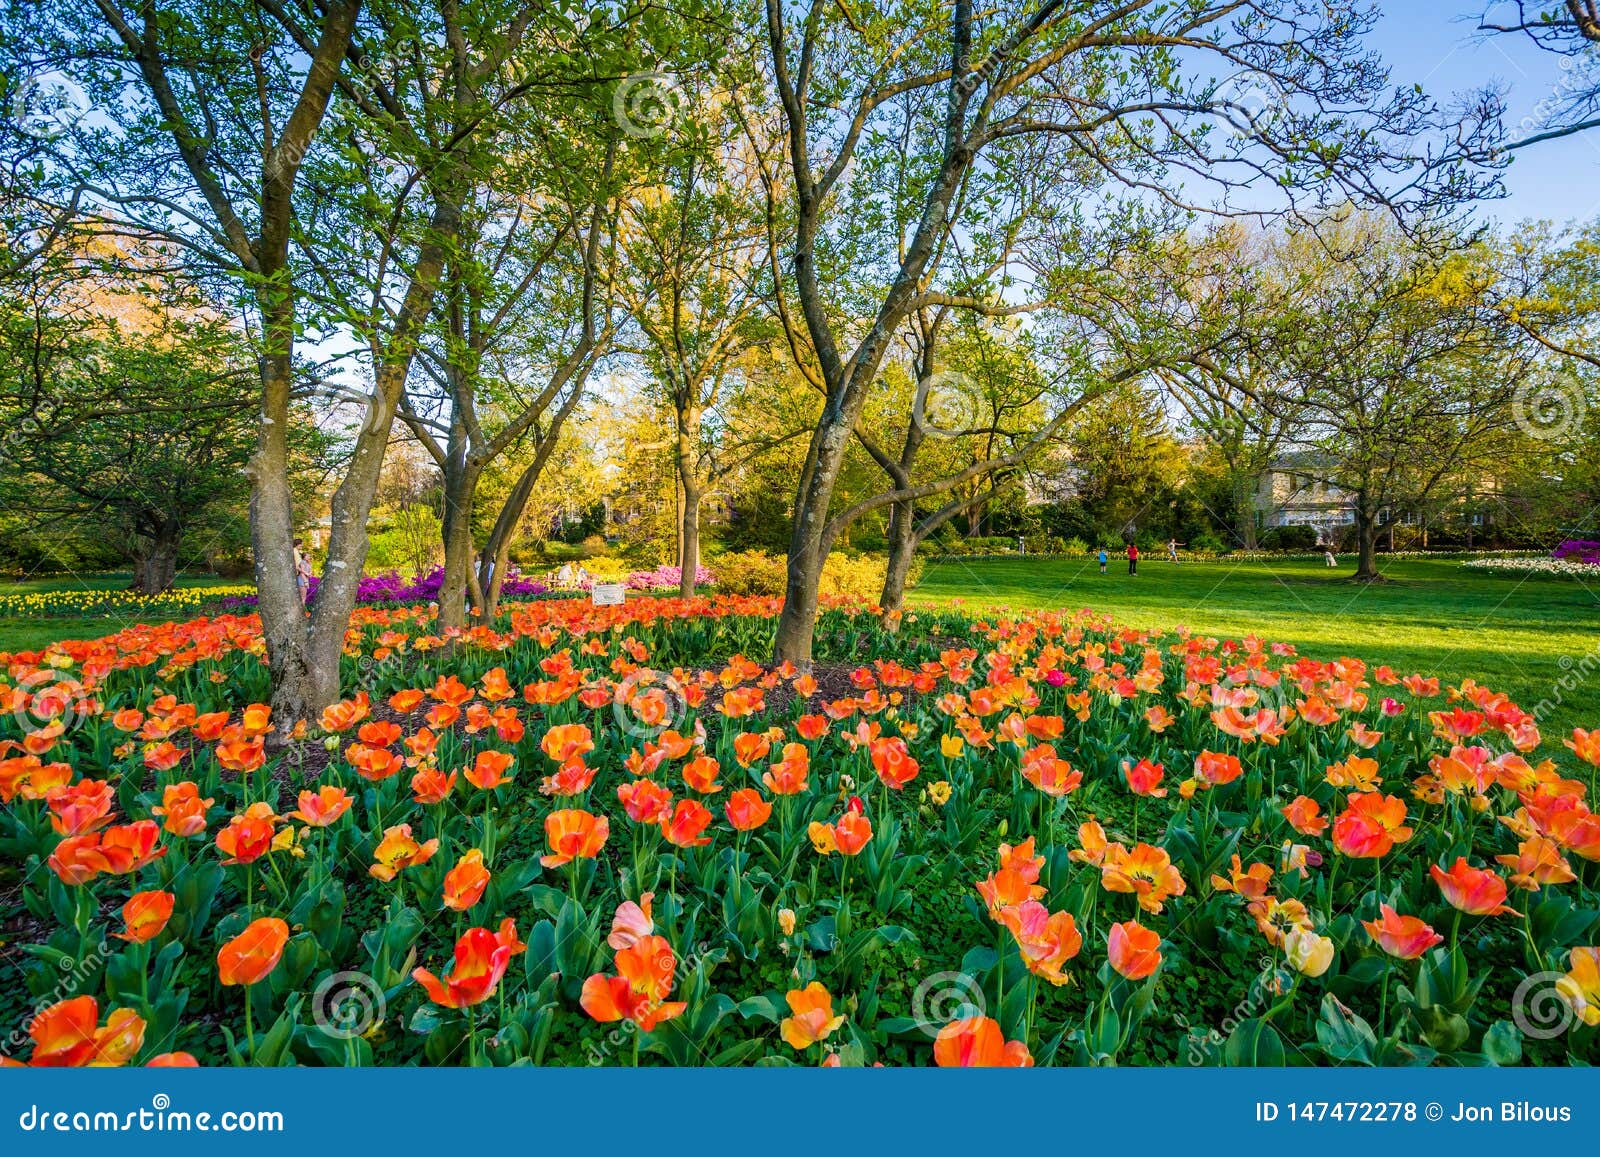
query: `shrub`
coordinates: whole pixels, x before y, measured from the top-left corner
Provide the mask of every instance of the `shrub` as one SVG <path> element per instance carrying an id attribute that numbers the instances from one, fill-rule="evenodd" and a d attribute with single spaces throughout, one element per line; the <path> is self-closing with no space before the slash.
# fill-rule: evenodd
<path id="1" fill-rule="evenodd" d="M 1299 525 L 1288 525 L 1268 528 L 1261 534 L 1258 545 L 1261 549 L 1277 551 L 1310 551 L 1318 545 L 1318 534 L 1314 527 Z"/>
<path id="2" fill-rule="evenodd" d="M 727 552 L 717 559 L 717 587 L 719 592 L 736 595 L 755 595 L 782 596 L 786 583 L 786 561 L 762 551 Z"/>
<path id="3" fill-rule="evenodd" d="M 785 558 L 758 551 L 725 553 L 716 559 L 716 588 L 720 594 L 782 596 L 786 587 L 787 567 Z M 835 551 L 825 562 L 819 586 L 820 594 L 835 596 L 856 596 L 875 602 L 881 593 L 887 570 L 887 559 L 880 555 L 851 555 Z M 920 563 L 915 561 L 907 583 L 908 588 L 914 586 L 921 573 Z"/>

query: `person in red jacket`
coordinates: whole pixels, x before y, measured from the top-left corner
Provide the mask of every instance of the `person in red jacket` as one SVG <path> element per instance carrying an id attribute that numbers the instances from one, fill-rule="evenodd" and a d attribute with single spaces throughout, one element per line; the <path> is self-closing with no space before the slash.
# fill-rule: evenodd
<path id="1" fill-rule="evenodd" d="M 1137 546 L 1130 541 L 1127 547 L 1128 569 L 1129 575 L 1137 576 L 1137 565 L 1139 554 Z"/>

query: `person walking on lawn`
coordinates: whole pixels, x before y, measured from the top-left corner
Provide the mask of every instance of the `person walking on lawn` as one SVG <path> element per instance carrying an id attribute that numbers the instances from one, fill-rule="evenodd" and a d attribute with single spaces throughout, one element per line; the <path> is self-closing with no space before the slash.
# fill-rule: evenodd
<path id="1" fill-rule="evenodd" d="M 1103 575 L 1107 574 L 1108 568 L 1108 554 L 1105 548 L 1101 547 L 1098 553 L 1098 560 L 1100 572 Z"/>
<path id="2" fill-rule="evenodd" d="M 1139 553 L 1136 544 L 1130 540 L 1127 547 L 1128 570 L 1129 576 L 1136 576 Z"/>

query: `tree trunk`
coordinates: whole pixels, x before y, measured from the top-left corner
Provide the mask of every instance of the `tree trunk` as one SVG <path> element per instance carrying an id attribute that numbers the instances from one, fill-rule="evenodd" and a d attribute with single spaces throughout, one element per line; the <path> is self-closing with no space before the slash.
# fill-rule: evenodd
<path id="1" fill-rule="evenodd" d="M 679 597 L 690 598 L 696 594 L 696 577 L 700 555 L 700 511 L 702 496 L 696 485 L 686 484 L 682 487 L 683 503 L 680 552 L 679 557 L 680 574 Z"/>
<path id="2" fill-rule="evenodd" d="M 441 533 L 444 552 L 444 572 L 439 597 L 438 629 L 442 631 L 464 628 L 466 605 L 474 552 L 471 518 L 480 471 L 470 462 L 452 460 L 445 471 L 444 486 L 444 510 L 441 522 Z"/>
<path id="3" fill-rule="evenodd" d="M 181 526 L 174 519 L 164 519 L 156 525 L 146 544 L 134 561 L 134 577 L 131 589 L 142 596 L 153 596 L 169 590 L 175 581 L 181 532 Z"/>
<path id="4" fill-rule="evenodd" d="M 850 439 L 855 415 L 844 413 L 830 402 L 813 436 L 807 463 L 800 479 L 788 553 L 785 601 L 777 623 L 775 642 L 775 662 L 791 662 L 802 668 L 810 667 L 822 569 L 828 551 L 825 536 L 827 517 L 838 472 Z"/>
<path id="5" fill-rule="evenodd" d="M 1380 577 L 1376 565 L 1376 545 L 1379 534 L 1376 510 L 1369 507 L 1364 499 L 1358 499 L 1355 510 L 1358 551 L 1358 564 L 1354 579 L 1358 581 L 1377 581 Z"/>
<path id="6" fill-rule="evenodd" d="M 914 501 L 908 500 L 896 503 L 891 507 L 887 532 L 888 542 L 888 558 L 884 585 L 880 594 L 879 603 L 885 613 L 901 611 L 903 607 L 906 582 L 909 576 L 918 539 L 916 534 Z"/>

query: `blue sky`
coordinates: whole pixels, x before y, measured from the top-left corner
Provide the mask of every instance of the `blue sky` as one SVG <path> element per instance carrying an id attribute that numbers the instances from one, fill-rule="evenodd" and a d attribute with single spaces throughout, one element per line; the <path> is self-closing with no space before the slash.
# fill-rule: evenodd
<path id="1" fill-rule="evenodd" d="M 1421 83 L 1429 94 L 1444 102 L 1452 95 L 1495 83 L 1505 90 L 1509 124 L 1516 126 L 1555 91 L 1563 76 L 1562 56 L 1539 49 L 1521 35 L 1482 36 L 1474 31 L 1483 6 L 1475 0 L 1387 0 L 1381 4 L 1384 15 L 1367 43 L 1386 58 L 1396 84 Z M 1560 222 L 1591 219 L 1600 213 L 1600 128 L 1581 134 L 1536 144 L 1517 151 L 1505 178 L 1507 198 L 1480 206 L 1479 215 L 1509 223 L 1528 218 L 1547 218 Z"/>

